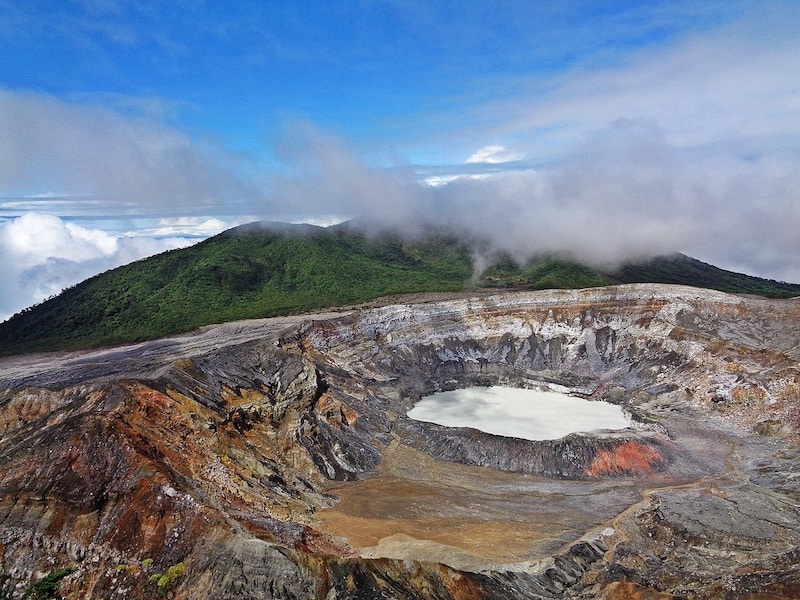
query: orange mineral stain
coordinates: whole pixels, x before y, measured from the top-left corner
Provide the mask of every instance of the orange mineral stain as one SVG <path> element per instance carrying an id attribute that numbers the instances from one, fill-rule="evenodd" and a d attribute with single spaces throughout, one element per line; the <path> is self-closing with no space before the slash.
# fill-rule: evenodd
<path id="1" fill-rule="evenodd" d="M 610 450 L 600 450 L 586 470 L 587 477 L 598 477 L 611 476 L 623 474 L 628 475 L 650 475 L 654 473 L 659 465 L 665 461 L 664 456 L 657 450 L 638 442 L 628 441 Z"/>

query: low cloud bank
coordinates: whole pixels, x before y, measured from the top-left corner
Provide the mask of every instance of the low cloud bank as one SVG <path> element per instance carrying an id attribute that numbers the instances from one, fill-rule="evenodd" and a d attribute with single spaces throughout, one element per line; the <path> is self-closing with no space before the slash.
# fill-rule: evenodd
<path id="1" fill-rule="evenodd" d="M 522 260 L 539 253 L 560 253 L 596 266 L 612 267 L 622 262 L 680 251 L 725 268 L 786 281 L 800 282 L 800 241 L 795 224 L 800 221 L 800 172 L 797 153 L 777 150 L 754 154 L 746 147 L 678 149 L 670 144 L 654 122 L 643 120 L 620 120 L 574 147 L 560 163 L 546 168 L 523 167 L 515 154 L 507 153 L 516 161 L 513 169 L 476 176 L 474 161 L 460 175 L 456 164 L 448 181 L 434 186 L 424 184 L 410 168 L 371 168 L 358 161 L 344 141 L 309 128 L 292 142 L 293 147 L 304 149 L 302 168 L 278 180 L 275 197 L 282 198 L 298 212 L 312 214 L 323 204 L 328 212 L 359 217 L 376 224 L 413 232 L 426 225 L 451 227 L 491 242 L 495 250 L 507 252 Z M 501 156 L 504 151 L 494 147 L 487 157 Z"/>

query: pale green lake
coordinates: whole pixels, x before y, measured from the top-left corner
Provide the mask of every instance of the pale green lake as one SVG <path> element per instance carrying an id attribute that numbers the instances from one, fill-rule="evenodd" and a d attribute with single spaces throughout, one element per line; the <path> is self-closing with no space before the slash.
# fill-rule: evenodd
<path id="1" fill-rule="evenodd" d="M 449 427 L 469 427 L 493 434 L 530 440 L 545 440 L 558 439 L 571 433 L 588 432 L 604 429 L 619 430 L 631 425 L 630 419 L 619 406 L 601 401 L 592 401 L 557 392 L 503 387 L 473 387 L 433 394 L 422 398 L 407 414 L 410 418 Z"/>

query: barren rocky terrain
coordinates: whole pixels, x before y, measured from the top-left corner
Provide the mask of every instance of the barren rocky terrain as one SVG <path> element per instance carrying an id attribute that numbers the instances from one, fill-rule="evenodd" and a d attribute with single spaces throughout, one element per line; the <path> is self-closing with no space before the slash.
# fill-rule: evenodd
<path id="1" fill-rule="evenodd" d="M 800 301 L 753 298 L 676 286 L 640 284 L 598 289 L 402 298 L 343 311 L 210 326 L 190 335 L 110 350 L 0 358 L 0 597 L 20 597 L 49 574 L 64 598 L 619 598 L 797 598 L 800 591 Z M 431 392 L 477 385 L 498 385 L 559 390 L 619 404 L 634 417 L 629 429 L 572 435 L 553 441 L 528 441 L 413 421 L 405 415 L 418 399 Z"/>

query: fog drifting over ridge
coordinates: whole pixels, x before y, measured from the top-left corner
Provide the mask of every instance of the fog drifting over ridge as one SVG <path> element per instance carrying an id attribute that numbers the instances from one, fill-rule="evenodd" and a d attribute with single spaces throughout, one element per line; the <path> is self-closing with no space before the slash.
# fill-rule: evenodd
<path id="1" fill-rule="evenodd" d="M 726 269 L 792 282 L 800 282 L 800 241 L 795 224 L 800 222 L 800 171 L 796 154 L 786 149 L 758 155 L 732 149 L 676 149 L 652 121 L 619 120 L 568 151 L 562 162 L 538 167 L 499 147 L 472 153 L 492 159 L 487 163 L 467 162 L 440 170 L 450 173 L 445 183 L 430 186 L 424 173 L 407 164 L 389 168 L 366 165 L 342 138 L 309 125 L 294 132 L 280 155 L 287 168 L 272 176 L 261 197 L 241 203 L 252 215 L 236 214 L 221 218 L 196 216 L 158 219 L 159 225 L 146 230 L 113 233 L 99 227 L 80 226 L 55 216 L 33 212 L 0 224 L 0 250 L 7 259 L 0 271 L 8 285 L 0 296 L 0 320 L 96 273 L 164 250 L 184 246 L 247 220 L 286 220 L 328 224 L 353 217 L 381 228 L 395 228 L 412 235 L 427 226 L 447 227 L 491 243 L 475 256 L 478 270 L 485 255 L 500 250 L 521 261 L 541 253 L 559 253 L 597 267 L 611 268 L 626 260 L 636 260 L 679 251 Z M 177 204 L 177 210 L 192 211 L 189 201 Z M 506 155 L 515 159 L 505 163 L 495 158 Z M 114 204 L 103 207 L 113 214 Z"/>
<path id="2" fill-rule="evenodd" d="M 308 142 L 294 144 L 305 149 L 301 170 L 278 180 L 276 197 L 289 199 L 297 212 L 313 212 L 323 197 L 330 213 L 360 217 L 384 227 L 395 227 L 412 232 L 429 225 L 448 227 L 491 241 L 495 248 L 522 260 L 541 253 L 561 253 L 594 266 L 613 267 L 627 260 L 637 260 L 680 251 L 727 269 L 788 281 L 800 281 L 800 267 L 796 260 L 799 245 L 793 224 L 800 221 L 800 176 L 796 152 L 779 150 L 759 156 L 747 148 L 677 149 L 651 120 L 619 120 L 571 149 L 560 163 L 539 167 L 516 160 L 503 171 L 495 162 L 485 163 L 483 172 L 471 161 L 462 172 L 456 164 L 446 182 L 438 185 L 425 184 L 411 167 L 380 169 L 361 164 L 343 141 L 325 133 L 307 130 Z"/>

